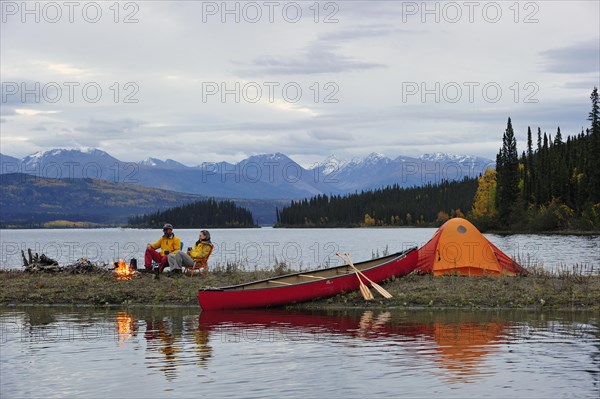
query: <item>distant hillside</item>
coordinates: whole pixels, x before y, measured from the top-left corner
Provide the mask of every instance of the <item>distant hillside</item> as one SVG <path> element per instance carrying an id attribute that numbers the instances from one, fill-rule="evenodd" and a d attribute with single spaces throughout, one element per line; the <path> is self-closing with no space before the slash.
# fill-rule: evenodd
<path id="1" fill-rule="evenodd" d="M 3 173 L 13 173 L 17 171 L 14 169 L 18 169 L 18 166 L 21 162 L 21 160 L 17 158 L 0 153 L 0 167 L 1 165 L 0 172 Z M 13 168 L 12 170 L 10 169 Z"/>
<path id="2" fill-rule="evenodd" d="M 93 179 L 60 179 L 40 178 L 23 174 L 5 174 L 0 177 L 0 227 L 37 227 L 46 222 L 65 220 L 76 222 L 89 222 L 103 224 L 114 224 L 125 223 L 128 217 L 137 214 L 154 212 L 205 198 L 200 196 L 144 187 L 130 184 L 116 183 Z"/>

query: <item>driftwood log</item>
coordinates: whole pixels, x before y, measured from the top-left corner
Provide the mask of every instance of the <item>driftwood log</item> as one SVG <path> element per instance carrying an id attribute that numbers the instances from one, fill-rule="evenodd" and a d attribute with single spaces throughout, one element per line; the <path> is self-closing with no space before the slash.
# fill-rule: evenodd
<path id="1" fill-rule="evenodd" d="M 26 258 L 23 250 L 21 251 L 23 260 L 23 264 L 26 272 L 37 272 L 41 271 L 48 272 L 56 272 L 61 270 L 61 268 L 56 260 L 48 257 L 45 254 L 39 255 L 36 252 L 33 256 L 31 249 L 28 248 L 28 257 Z"/>
<path id="2" fill-rule="evenodd" d="M 53 272 L 51 273 L 62 272 L 74 274 L 95 273 L 105 273 L 111 271 L 112 273 L 112 269 L 109 269 L 107 264 L 98 264 L 93 262 L 86 258 L 78 259 L 75 263 L 64 266 L 59 265 L 58 261 L 48 257 L 44 254 L 38 255 L 38 253 L 33 254 L 31 249 L 27 249 L 27 258 L 25 252 L 21 251 L 25 272 Z"/>

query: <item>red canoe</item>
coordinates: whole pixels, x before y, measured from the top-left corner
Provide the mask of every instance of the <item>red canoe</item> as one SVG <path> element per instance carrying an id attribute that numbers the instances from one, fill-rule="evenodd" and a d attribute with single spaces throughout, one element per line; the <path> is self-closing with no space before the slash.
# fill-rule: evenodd
<path id="1" fill-rule="evenodd" d="M 353 269 L 348 264 L 334 267 L 305 272 L 290 274 L 229 287 L 200 289 L 198 293 L 199 303 L 203 310 L 234 309 L 270 307 L 281 306 L 304 301 L 334 296 L 343 292 L 355 291 L 359 289 L 359 281 Z M 354 266 L 376 284 L 392 277 L 403 276 L 411 272 L 417 267 L 418 255 L 416 247 L 402 252 L 376 259 L 355 264 Z M 363 283 L 370 284 L 363 278 Z"/>

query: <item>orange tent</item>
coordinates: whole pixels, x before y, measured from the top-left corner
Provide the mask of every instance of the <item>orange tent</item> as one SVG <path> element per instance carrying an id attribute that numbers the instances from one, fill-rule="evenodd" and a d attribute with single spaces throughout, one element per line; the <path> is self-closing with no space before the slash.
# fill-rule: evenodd
<path id="1" fill-rule="evenodd" d="M 463 218 L 453 218 L 444 223 L 436 232 L 430 241 L 418 250 L 418 261 L 417 270 L 423 272 L 429 272 L 435 275 L 453 274 L 468 275 L 513 275 L 525 272 L 523 268 L 484 237 L 473 224 Z"/>

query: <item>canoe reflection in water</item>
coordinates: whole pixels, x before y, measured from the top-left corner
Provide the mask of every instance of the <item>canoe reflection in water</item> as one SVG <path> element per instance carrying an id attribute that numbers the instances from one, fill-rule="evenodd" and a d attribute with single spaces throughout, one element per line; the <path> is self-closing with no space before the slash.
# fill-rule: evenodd
<path id="1" fill-rule="evenodd" d="M 361 355 L 372 356 L 368 348 L 379 348 L 378 359 L 382 365 L 388 364 L 390 368 L 398 367 L 398 361 L 404 362 L 404 367 L 417 367 L 428 371 L 451 383 L 473 382 L 494 372 L 484 364 L 498 350 L 500 345 L 509 341 L 513 323 L 502 319 L 495 314 L 460 312 L 394 311 L 367 310 L 363 311 L 317 312 L 296 312 L 280 310 L 233 310 L 229 311 L 206 311 L 198 315 L 161 315 L 147 314 L 138 319 L 131 313 L 121 311 L 114 315 L 120 346 L 124 346 L 127 341 L 135 341 L 139 330 L 143 330 L 143 336 L 146 342 L 146 367 L 161 371 L 169 381 L 179 378 L 183 368 L 194 366 L 210 371 L 210 362 L 215 356 L 214 346 L 220 347 L 229 343 L 246 344 L 288 342 L 291 346 L 296 342 L 312 342 L 316 345 L 333 346 L 341 345 L 358 349 Z"/>
<path id="2" fill-rule="evenodd" d="M 507 336 L 513 323 L 498 321 L 490 314 L 492 321 L 482 320 L 481 314 L 469 318 L 469 313 L 409 312 L 371 311 L 344 313 L 300 313 L 275 310 L 233 310 L 217 312 L 203 312 L 200 316 L 199 329 L 209 332 L 212 340 L 224 342 L 293 341 L 338 342 L 343 345 L 358 347 L 365 340 L 381 341 L 388 355 L 394 357 L 394 351 L 403 352 L 419 362 L 430 362 L 434 369 L 439 368 L 439 375 L 449 382 L 472 382 L 483 376 L 492 373 L 483 365 L 487 358 L 497 352 L 500 344 L 507 342 Z M 349 343 L 345 340 L 336 339 L 339 335 L 358 339 Z"/>

